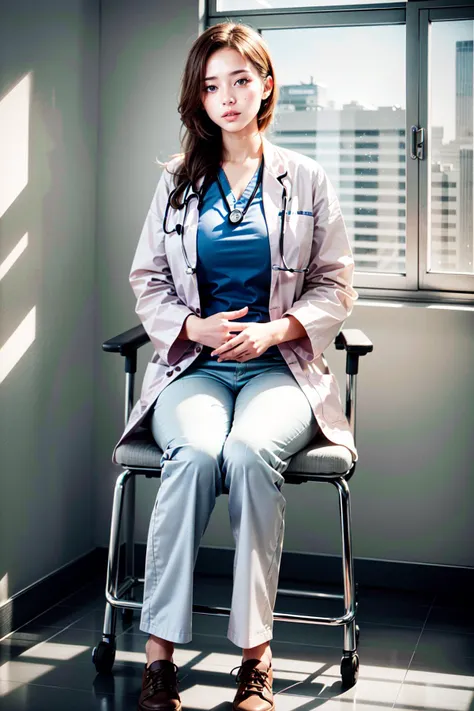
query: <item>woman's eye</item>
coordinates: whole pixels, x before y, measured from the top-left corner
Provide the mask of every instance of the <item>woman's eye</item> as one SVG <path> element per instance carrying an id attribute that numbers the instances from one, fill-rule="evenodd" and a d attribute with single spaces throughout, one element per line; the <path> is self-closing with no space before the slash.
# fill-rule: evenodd
<path id="1" fill-rule="evenodd" d="M 215 85 L 207 85 L 203 90 L 207 93 L 214 93 L 217 88 Z M 240 84 L 240 86 L 244 86 L 249 83 L 249 79 L 247 78 L 239 78 L 236 82 L 236 84 L 239 84 L 239 82 L 244 82 L 244 84 Z"/>

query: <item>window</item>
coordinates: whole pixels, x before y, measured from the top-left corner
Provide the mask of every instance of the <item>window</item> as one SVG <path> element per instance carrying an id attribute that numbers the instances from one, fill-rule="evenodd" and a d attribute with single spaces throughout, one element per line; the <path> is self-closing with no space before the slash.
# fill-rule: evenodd
<path id="1" fill-rule="evenodd" d="M 393 181 L 393 166 L 405 159 L 405 150 L 400 148 L 400 135 L 405 135 L 405 28 L 401 25 L 378 27 L 332 27 L 263 31 L 263 36 L 270 46 L 280 89 L 278 109 L 269 137 L 275 143 L 314 158 L 325 168 L 338 194 L 352 245 L 357 270 L 361 258 L 367 271 L 405 274 L 405 255 L 400 256 L 400 235 L 405 242 L 405 228 L 400 229 L 397 221 L 378 221 L 378 209 L 372 209 L 370 217 L 362 223 L 354 218 L 359 212 L 361 203 L 381 205 L 405 202 L 405 184 Z M 361 170 L 377 177 L 373 181 L 347 180 L 347 176 Z M 372 69 L 383 52 L 387 58 L 375 77 Z M 368 252 L 365 242 L 380 242 L 380 249 L 374 244 Z M 343 58 L 349 54 L 351 58 L 350 67 Z M 356 245 L 355 229 L 359 232 Z M 340 47 L 346 48 L 342 57 Z"/>
<path id="2" fill-rule="evenodd" d="M 474 6 L 471 0 L 416 0 L 393 2 L 372 0 L 208 0 L 208 24 L 235 19 L 257 28 L 270 46 L 280 94 L 275 119 L 266 136 L 274 143 L 310 156 L 322 165 L 334 186 L 340 202 L 355 257 L 355 285 L 360 293 L 474 301 L 473 148 L 473 46 Z"/>
<path id="3" fill-rule="evenodd" d="M 345 6 L 358 5 L 362 4 L 369 5 L 374 4 L 381 5 L 393 2 L 393 0 L 294 0 L 294 3 L 290 0 L 217 0 L 217 11 L 221 12 L 251 10 L 274 9 L 282 9 L 293 10 L 296 8 L 319 7 L 331 8 Z"/>
<path id="4" fill-rule="evenodd" d="M 429 70 L 431 78 L 430 97 L 428 108 L 431 137 L 429 153 L 429 193 L 431 197 L 428 218 L 428 272 L 454 272 L 474 275 L 473 203 L 473 39 L 473 21 L 439 21 L 432 23 L 430 30 L 430 63 Z M 439 203 L 451 203 L 453 219 L 448 222 L 439 210 Z M 454 242 L 451 250 L 445 248 L 446 240 L 452 235 Z"/>

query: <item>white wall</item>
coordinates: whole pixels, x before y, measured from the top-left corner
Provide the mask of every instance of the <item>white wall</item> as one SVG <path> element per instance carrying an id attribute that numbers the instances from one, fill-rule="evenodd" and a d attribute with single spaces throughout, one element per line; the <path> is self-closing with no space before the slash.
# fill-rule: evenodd
<path id="1" fill-rule="evenodd" d="M 0 183 L 4 191 L 0 199 L 6 210 L 0 217 L 0 265 L 27 233 L 28 247 L 0 282 L 0 345 L 4 347 L 31 310 L 35 308 L 36 320 L 33 342 L 0 385 L 1 496 L 0 501 L 0 603 L 13 594 L 94 548 L 93 516 L 92 437 L 94 373 L 94 288 L 99 10 L 97 0 L 2 0 L 0 10 L 0 78 L 1 156 L 12 145 L 13 164 L 0 163 Z M 22 83 L 29 75 L 31 90 L 25 101 L 20 98 Z M 17 185 L 25 151 L 26 181 Z M 7 186 L 16 188 L 9 200 L 5 200 Z M 6 119 L 7 107 L 14 120 Z"/>

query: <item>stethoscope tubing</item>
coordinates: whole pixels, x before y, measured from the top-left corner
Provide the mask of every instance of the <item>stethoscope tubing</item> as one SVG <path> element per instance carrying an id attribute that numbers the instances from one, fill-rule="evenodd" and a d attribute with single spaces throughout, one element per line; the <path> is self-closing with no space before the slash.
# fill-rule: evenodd
<path id="1" fill-rule="evenodd" d="M 173 229 L 169 230 L 167 228 L 168 217 L 171 200 L 177 189 L 176 187 L 169 195 L 163 219 L 163 230 L 167 236 L 175 232 L 181 237 L 181 245 L 183 256 L 186 266 L 185 273 L 191 275 L 196 273 L 196 267 L 191 266 L 184 244 L 184 229 L 188 208 L 192 199 L 197 199 L 199 208 L 203 198 L 202 189 L 198 192 L 189 193 L 192 186 L 191 180 L 186 189 L 180 209 L 184 208 L 183 220 L 181 224 L 177 222 Z M 309 271 L 309 266 L 302 268 L 292 268 L 287 265 L 284 255 L 284 247 L 285 225 L 287 205 L 287 191 L 282 179 L 288 176 L 286 172 L 276 177 L 282 187 L 282 205 L 280 227 L 279 246 L 283 267 L 276 265 L 272 265 L 272 269 L 276 271 L 283 271 L 293 273 L 305 273 Z"/>

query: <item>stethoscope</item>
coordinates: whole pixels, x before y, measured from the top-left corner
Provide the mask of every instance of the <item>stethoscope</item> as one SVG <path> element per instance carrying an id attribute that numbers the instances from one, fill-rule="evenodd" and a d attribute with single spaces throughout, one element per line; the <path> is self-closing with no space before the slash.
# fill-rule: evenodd
<path id="1" fill-rule="evenodd" d="M 184 243 L 184 226 L 190 202 L 194 199 L 198 200 L 198 210 L 201 207 L 204 196 L 204 183 L 199 191 L 190 193 L 192 185 L 191 180 L 187 187 L 181 204 L 178 209 L 184 208 L 183 220 L 181 224 L 177 223 L 173 229 L 169 230 L 167 228 L 168 214 L 170 206 L 171 200 L 177 188 L 170 193 L 165 210 L 163 221 L 163 229 L 166 235 L 175 232 L 181 237 L 181 245 L 183 256 L 186 266 L 185 273 L 191 275 L 195 274 L 197 269 L 190 264 Z M 281 259 L 284 266 L 272 265 L 272 269 L 276 271 L 283 271 L 293 273 L 305 273 L 309 271 L 309 266 L 302 268 L 292 268 L 287 265 L 284 255 L 284 244 L 285 224 L 287 205 L 287 191 L 282 179 L 287 178 L 287 171 L 276 177 L 282 187 L 282 206 L 281 213 L 279 245 Z M 228 213 L 228 220 L 230 224 L 240 224 L 251 202 L 255 195 L 262 180 L 263 170 L 263 156 L 262 158 L 257 183 L 246 205 L 243 210 L 237 209 L 231 210 L 229 206 L 218 177 L 217 178 L 218 185 L 224 200 Z"/>

